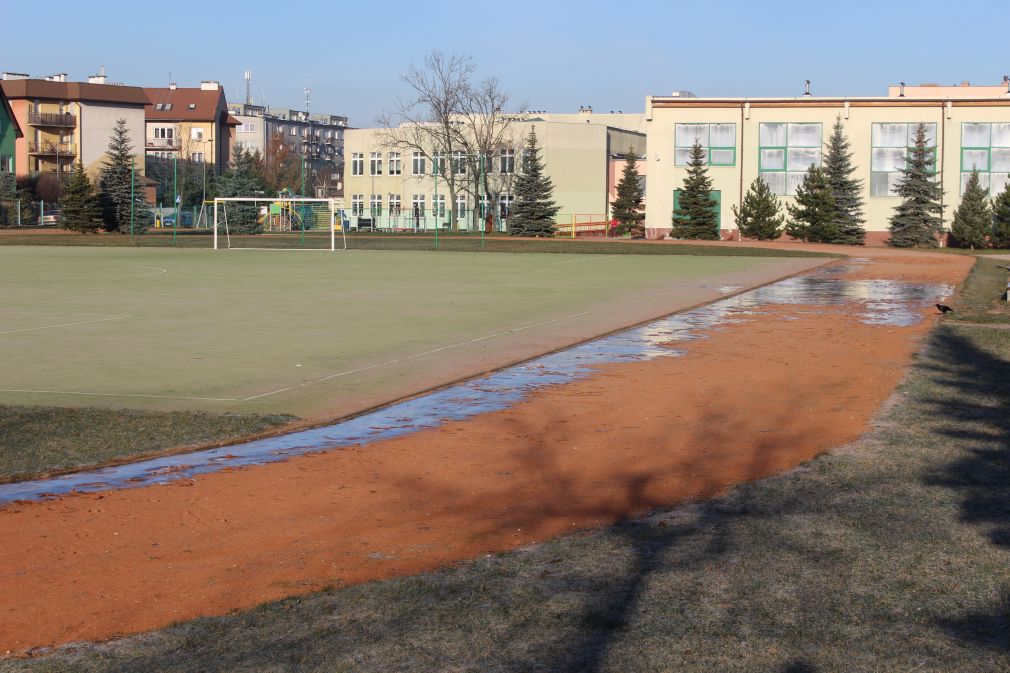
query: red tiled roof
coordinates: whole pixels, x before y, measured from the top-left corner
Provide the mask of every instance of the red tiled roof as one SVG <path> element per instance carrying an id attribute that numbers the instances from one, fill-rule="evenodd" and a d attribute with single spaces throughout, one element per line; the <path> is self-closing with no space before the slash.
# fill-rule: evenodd
<path id="1" fill-rule="evenodd" d="M 146 119 L 156 121 L 203 121 L 216 122 L 219 118 L 219 110 L 223 109 L 224 90 L 203 90 L 199 88 L 143 88 L 150 102 L 145 109 Z"/>
<path id="2" fill-rule="evenodd" d="M 143 89 L 139 87 L 75 82 L 54 82 L 46 80 L 27 79 L 25 80 L 8 80 L 0 81 L 0 86 L 8 98 L 17 99 L 49 99 L 75 101 L 109 102 L 139 105 L 147 105 L 148 99 Z"/>
<path id="3" fill-rule="evenodd" d="M 229 126 L 238 126 L 243 123 L 238 120 L 234 116 L 228 115 L 225 124 Z"/>

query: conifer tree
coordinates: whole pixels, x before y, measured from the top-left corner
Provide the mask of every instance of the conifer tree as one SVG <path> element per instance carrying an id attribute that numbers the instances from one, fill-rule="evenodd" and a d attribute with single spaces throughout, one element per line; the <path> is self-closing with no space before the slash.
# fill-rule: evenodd
<path id="1" fill-rule="evenodd" d="M 521 164 L 522 169 L 515 181 L 515 198 L 512 208 L 508 232 L 512 236 L 550 237 L 554 235 L 555 227 L 555 218 L 559 209 L 553 200 L 553 184 L 551 178 L 545 174 L 543 164 L 540 158 L 535 130 L 531 128 L 523 154 Z"/>
<path id="2" fill-rule="evenodd" d="M 765 181 L 760 178 L 756 178 L 749 187 L 739 210 L 733 205 L 735 221 L 740 231 L 741 236 L 761 240 L 772 240 L 777 238 L 781 235 L 784 222 L 784 216 L 781 211 L 780 203 Z"/>
<path id="3" fill-rule="evenodd" d="M 794 203 L 786 206 L 792 220 L 786 225 L 786 233 L 794 238 L 811 242 L 833 242 L 837 240 L 839 232 L 835 211 L 835 200 L 825 174 L 821 168 L 811 165 L 797 191 Z"/>
<path id="4" fill-rule="evenodd" d="M 838 233 L 835 239 L 828 242 L 854 245 L 864 245 L 865 239 L 862 192 L 862 181 L 853 177 L 856 169 L 852 162 L 852 153 L 839 115 L 836 119 L 824 159 L 823 171 L 835 201 L 835 223 Z"/>
<path id="5" fill-rule="evenodd" d="M 717 202 L 711 198 L 712 181 L 705 166 L 706 152 L 697 141 L 693 146 L 685 180 L 679 196 L 679 207 L 674 211 L 672 229 L 670 235 L 675 238 L 690 239 L 719 240 L 720 234 L 718 229 Z"/>
<path id="6" fill-rule="evenodd" d="M 108 158 L 101 172 L 98 185 L 98 192 L 106 230 L 128 234 L 141 234 L 152 224 L 153 216 L 144 199 L 144 191 L 138 175 L 134 173 L 132 146 L 129 137 L 125 119 L 118 119 L 114 128 L 107 152 Z"/>
<path id="7" fill-rule="evenodd" d="M 993 224 L 992 229 L 992 243 L 994 247 L 1002 248 L 1006 248 L 1010 247 L 1010 181 L 1007 184 L 997 197 L 993 200 L 992 205 Z"/>
<path id="8" fill-rule="evenodd" d="M 993 221 L 993 214 L 989 203 L 987 190 L 981 187 L 978 171 L 974 169 L 970 176 L 960 203 L 953 213 L 953 221 L 951 227 L 951 233 L 952 243 L 958 247 L 967 247 L 971 249 L 984 248 L 987 242 L 987 235 L 991 232 Z"/>
<path id="9" fill-rule="evenodd" d="M 63 196 L 60 200 L 60 210 L 61 227 L 82 233 L 94 233 L 102 227 L 102 212 L 91 182 L 82 164 L 78 163 L 66 186 Z"/>
<path id="10" fill-rule="evenodd" d="M 942 201 L 943 187 L 935 178 L 933 150 L 927 146 L 925 123 L 920 123 L 916 129 L 914 145 L 909 151 L 905 169 L 900 169 L 902 175 L 896 186 L 896 194 L 903 198 L 890 219 L 891 237 L 887 243 L 893 247 L 937 247 L 937 234 L 941 232 L 943 208 Z"/>
<path id="11" fill-rule="evenodd" d="M 238 147 L 229 167 L 217 182 L 218 194 L 222 197 L 252 197 L 263 192 L 263 183 L 257 171 L 257 165 L 255 156 Z M 262 223 L 259 219 L 259 209 L 255 203 L 225 202 L 227 222 L 222 221 L 221 226 L 227 224 L 229 233 L 244 234 L 258 234 L 262 232 Z"/>
<path id="12" fill-rule="evenodd" d="M 611 216 L 619 222 L 617 233 L 622 234 L 629 234 L 633 237 L 644 237 L 644 231 L 643 223 L 645 216 L 643 211 L 644 195 L 637 168 L 636 156 L 634 150 L 630 148 L 626 154 L 626 160 L 621 179 L 616 188 L 617 197 L 611 204 Z"/>

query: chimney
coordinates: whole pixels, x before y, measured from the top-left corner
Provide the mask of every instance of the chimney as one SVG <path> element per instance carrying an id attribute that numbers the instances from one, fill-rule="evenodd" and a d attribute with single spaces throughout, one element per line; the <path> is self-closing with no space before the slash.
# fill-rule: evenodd
<path id="1" fill-rule="evenodd" d="M 216 91 L 220 89 L 220 83 L 216 81 L 202 81 L 201 84 L 200 89 L 204 91 Z"/>
<path id="2" fill-rule="evenodd" d="M 811 96 L 811 82 L 808 78 L 808 80 L 805 80 L 805 85 L 804 96 Z"/>
<path id="3" fill-rule="evenodd" d="M 88 77 L 88 83 L 93 84 L 106 84 L 107 80 L 106 73 L 104 65 L 100 66 L 97 74 Z"/>
<path id="4" fill-rule="evenodd" d="M 905 82 L 901 81 L 903 82 L 899 82 L 899 97 L 905 97 Z"/>
<path id="5" fill-rule="evenodd" d="M 5 81 L 18 80 L 26 80 L 30 78 L 29 74 L 23 73 L 4 72 L 0 75 L 0 79 Z"/>
<path id="6" fill-rule="evenodd" d="M 169 88 L 170 90 L 174 90 L 173 91 L 177 89 L 177 84 L 175 83 L 170 83 Z"/>
<path id="7" fill-rule="evenodd" d="M 59 73 L 44 77 L 45 81 L 58 82 L 66 82 L 68 77 L 68 73 Z"/>

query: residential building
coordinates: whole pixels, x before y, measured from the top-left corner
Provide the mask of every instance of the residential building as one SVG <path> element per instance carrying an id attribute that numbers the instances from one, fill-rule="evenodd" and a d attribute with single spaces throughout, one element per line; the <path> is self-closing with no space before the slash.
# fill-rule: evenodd
<path id="1" fill-rule="evenodd" d="M 248 152 L 257 152 L 266 156 L 271 143 L 281 143 L 300 157 L 304 157 L 307 183 L 315 185 L 315 197 L 322 198 L 343 196 L 342 178 L 344 158 L 344 134 L 347 129 L 347 117 L 327 114 L 310 114 L 306 112 L 288 109 L 280 109 L 249 103 L 229 105 L 229 112 L 238 122 L 235 136 L 236 148 L 240 147 Z M 296 192 L 302 185 L 291 185 Z"/>
<path id="2" fill-rule="evenodd" d="M 623 163 L 623 153 L 630 149 L 644 156 L 646 134 L 612 126 L 587 112 L 580 116 L 555 116 L 544 113 L 528 113 L 514 118 L 509 142 L 482 161 L 459 152 L 446 157 L 430 148 L 420 150 L 390 145 L 388 129 L 349 129 L 345 135 L 344 202 L 353 226 L 375 226 L 383 228 L 428 228 L 449 226 L 455 209 L 457 228 L 468 229 L 491 226 L 505 230 L 514 197 L 515 175 L 521 164 L 521 151 L 531 130 L 535 130 L 546 172 L 554 183 L 554 198 L 560 209 L 557 220 L 563 230 L 577 224 L 604 224 L 608 218 L 615 163 Z M 452 170 L 456 189 L 454 202 L 447 185 L 447 172 Z M 488 189 L 480 182 L 480 170 L 487 176 Z"/>
<path id="3" fill-rule="evenodd" d="M 173 84 L 166 88 L 144 88 L 150 103 L 146 107 L 146 127 L 144 145 L 148 158 L 165 160 L 174 159 L 213 165 L 215 172 L 220 173 L 231 159 L 232 146 L 238 121 L 229 116 L 224 89 L 216 81 L 203 81 L 200 87 L 179 87 Z"/>
<path id="4" fill-rule="evenodd" d="M 65 73 L 42 79 L 14 73 L 3 73 L 0 85 L 25 136 L 17 140 L 14 160 L 17 175 L 25 175 L 48 172 L 63 175 L 70 173 L 79 161 L 89 173 L 95 174 L 105 162 L 110 139 L 118 119 L 125 119 L 130 139 L 141 158 L 137 168 L 143 171 L 144 123 L 144 107 L 148 100 L 142 88 L 109 84 L 104 74 L 92 76 L 88 82 L 69 82 Z"/>
<path id="5" fill-rule="evenodd" d="M 1 88 L 0 91 L 0 173 L 6 173 L 15 174 L 15 164 L 16 140 L 23 137 L 23 133 L 9 101 Z"/>
<path id="6" fill-rule="evenodd" d="M 948 224 L 973 167 L 980 172 L 983 184 L 995 196 L 1010 178 L 1010 97 L 1005 86 L 968 93 L 968 87 L 943 88 L 935 87 L 904 88 L 904 97 L 899 88 L 886 97 L 700 98 L 652 96 L 646 98 L 647 163 L 648 167 L 646 227 L 648 237 L 663 237 L 670 231 L 677 195 L 685 177 L 691 147 L 697 140 L 705 150 L 723 237 L 738 235 L 732 213 L 755 178 L 764 179 L 785 204 L 791 202 L 809 166 L 822 164 L 824 149 L 837 118 L 841 120 L 853 154 L 857 178 L 862 181 L 868 244 L 882 244 L 888 237 L 889 218 L 900 200 L 894 192 L 918 123 L 925 123 L 929 145 L 935 149 L 937 177 L 944 189 L 945 218 Z"/>

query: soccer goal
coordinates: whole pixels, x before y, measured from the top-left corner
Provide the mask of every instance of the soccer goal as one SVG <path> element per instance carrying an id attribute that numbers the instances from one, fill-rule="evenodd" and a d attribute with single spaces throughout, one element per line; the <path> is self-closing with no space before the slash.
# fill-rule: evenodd
<path id="1" fill-rule="evenodd" d="M 329 198 L 280 197 L 220 197 L 213 200 L 213 249 L 274 249 L 299 250 L 312 249 L 347 250 L 346 234 L 342 225 L 343 199 Z M 339 243 L 337 236 L 338 227 L 340 231 Z"/>

